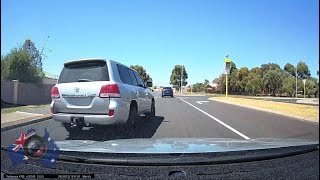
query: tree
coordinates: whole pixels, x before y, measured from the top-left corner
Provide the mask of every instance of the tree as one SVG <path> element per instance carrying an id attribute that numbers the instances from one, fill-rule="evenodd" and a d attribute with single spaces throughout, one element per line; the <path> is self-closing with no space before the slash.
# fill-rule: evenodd
<path id="1" fill-rule="evenodd" d="M 258 67 L 255 67 L 251 69 L 250 72 L 251 73 L 253 73 L 261 76 L 262 78 L 263 74 L 263 70 L 262 69 Z"/>
<path id="2" fill-rule="evenodd" d="M 225 79 L 226 81 L 226 76 L 225 74 L 221 74 L 217 79 L 216 81 L 217 85 L 217 90 L 216 88 L 217 92 L 224 93 L 225 91 L 225 86 L 226 88 L 225 83 L 226 83 Z"/>
<path id="3" fill-rule="evenodd" d="M 283 80 L 282 87 L 282 91 L 288 95 L 289 96 L 293 96 L 295 93 L 295 86 L 296 86 L 295 82 L 295 78 L 291 76 L 292 77 L 287 77 Z"/>
<path id="4" fill-rule="evenodd" d="M 237 92 L 237 86 L 236 84 L 237 80 L 237 76 L 236 78 L 238 71 L 238 70 L 235 63 L 232 61 L 231 60 L 230 73 L 228 76 L 228 84 L 229 92 Z M 223 87 L 225 88 L 225 79 L 223 80 L 224 84 L 224 85 L 219 86 L 222 88 Z M 223 90 L 221 88 L 221 92 L 222 91 L 225 91 L 225 89 Z M 223 77 L 225 78 L 225 76 Z M 219 89 L 218 87 L 217 89 Z"/>
<path id="5" fill-rule="evenodd" d="M 231 64 L 231 71 L 228 77 L 228 87 L 230 94 L 232 93 L 241 94 L 245 93 L 255 95 L 258 93 L 264 93 L 268 92 L 275 96 L 276 94 L 280 95 L 284 92 L 290 96 L 294 95 L 295 91 L 295 73 L 296 69 L 291 63 L 287 63 L 282 70 L 278 64 L 272 63 L 262 64 L 261 67 L 255 67 L 250 70 L 246 67 L 242 67 L 238 70 L 233 62 Z M 302 79 L 306 78 L 311 79 L 309 68 L 305 63 L 301 62 L 297 65 L 298 71 L 298 76 L 297 89 L 299 93 L 303 92 L 303 86 Z M 218 92 L 225 93 L 225 75 L 221 74 L 219 77 L 214 79 L 214 83 L 218 84 L 216 89 Z M 316 95 L 318 92 L 318 81 L 314 80 L 316 87 L 314 89 L 314 84 L 310 82 L 311 95 L 313 94 L 316 88 Z"/>
<path id="6" fill-rule="evenodd" d="M 246 83 L 246 87 L 245 88 L 246 92 L 248 92 L 248 94 L 256 95 L 259 91 L 260 92 L 263 87 L 263 83 L 261 79 L 257 77 L 254 77 L 254 78 L 250 80 Z"/>
<path id="7" fill-rule="evenodd" d="M 263 64 L 262 63 L 261 68 L 264 72 L 268 70 L 273 70 L 280 69 L 280 66 L 278 64 L 274 63 L 269 63 L 267 64 Z"/>
<path id="8" fill-rule="evenodd" d="M 4 65 L 4 69 L 0 69 L 2 70 L 1 75 L 3 79 L 8 80 L 18 80 L 21 82 L 32 82 L 30 83 L 40 82 L 44 76 L 44 74 L 41 69 L 37 67 L 34 63 L 33 59 L 27 51 L 23 48 L 13 48 L 7 55 L 3 56 L 1 60 L 3 65 Z"/>
<path id="9" fill-rule="evenodd" d="M 148 75 L 146 71 L 142 66 L 138 65 L 131 65 L 130 67 L 138 72 L 144 82 L 146 82 L 150 80 L 151 82 L 152 80 L 152 79 L 149 74 Z"/>
<path id="10" fill-rule="evenodd" d="M 205 91 L 205 87 L 209 84 L 209 80 L 205 79 L 204 83 L 197 83 L 193 85 L 192 86 L 192 91 L 194 92 L 198 92 Z"/>
<path id="11" fill-rule="evenodd" d="M 236 64 L 232 61 L 230 63 L 230 75 L 233 71 L 237 70 Z"/>
<path id="12" fill-rule="evenodd" d="M 192 91 L 195 92 L 199 92 L 204 91 L 204 84 L 202 83 L 197 83 L 193 85 L 192 86 Z"/>
<path id="13" fill-rule="evenodd" d="M 317 79 L 315 78 L 311 78 L 307 80 L 305 85 L 306 95 L 308 95 L 309 99 L 311 95 L 317 95 L 318 90 L 317 83 Z"/>
<path id="14" fill-rule="evenodd" d="M 207 86 L 209 84 L 209 80 L 205 79 L 204 84 L 203 82 L 204 86 Z"/>
<path id="15" fill-rule="evenodd" d="M 219 78 L 215 78 L 212 82 L 213 83 L 218 84 L 218 82 Z"/>
<path id="16" fill-rule="evenodd" d="M 240 92 L 245 92 L 245 89 L 247 81 L 247 77 L 249 73 L 249 71 L 247 67 L 243 67 L 239 69 L 236 76 L 236 84 L 238 91 L 238 92 L 242 93 Z"/>
<path id="17" fill-rule="evenodd" d="M 178 85 L 176 86 L 180 87 L 181 81 L 180 83 L 181 79 L 181 74 L 182 66 L 180 65 L 175 65 L 171 73 L 170 80 L 170 84 L 173 85 Z M 182 84 L 183 86 L 187 85 L 187 83 L 186 79 L 188 78 L 188 74 L 187 74 L 185 66 L 183 66 L 183 77 Z"/>
<path id="18" fill-rule="evenodd" d="M 1 56 L 1 80 L 3 80 L 6 72 L 5 73 L 6 65 L 5 67 L 6 64 L 4 60 L 4 57 L 6 56 Z"/>
<path id="19" fill-rule="evenodd" d="M 264 84 L 265 86 L 269 87 L 269 90 L 272 95 L 275 96 L 276 85 L 277 77 L 278 79 L 277 75 L 276 70 L 267 70 L 264 74 L 263 78 Z"/>
<path id="20" fill-rule="evenodd" d="M 31 39 L 26 39 L 23 45 L 23 49 L 27 51 L 27 52 L 31 57 L 33 59 L 33 63 L 39 68 L 42 69 L 42 57 L 39 51 L 36 47 L 34 42 L 31 41 Z"/>
<path id="21" fill-rule="evenodd" d="M 263 86 L 262 75 L 260 75 L 258 71 L 251 71 L 248 76 L 247 79 L 247 81 L 245 87 L 245 91 L 249 94 L 255 95 L 263 89 Z"/>
<path id="22" fill-rule="evenodd" d="M 288 63 L 284 66 L 284 70 L 290 74 L 295 77 L 295 68 L 292 64 Z"/>
<path id="23" fill-rule="evenodd" d="M 310 71 L 306 63 L 305 63 L 301 61 L 300 61 L 297 66 L 297 70 L 298 78 L 301 79 L 305 79 L 309 77 L 310 77 Z"/>
<path id="24" fill-rule="evenodd" d="M 229 92 L 233 93 L 238 92 L 237 79 L 238 70 L 236 69 L 234 69 L 230 74 L 229 76 L 228 74 L 228 86 Z M 225 83 L 225 78 L 224 81 Z M 225 85 L 224 86 L 225 88 Z"/>

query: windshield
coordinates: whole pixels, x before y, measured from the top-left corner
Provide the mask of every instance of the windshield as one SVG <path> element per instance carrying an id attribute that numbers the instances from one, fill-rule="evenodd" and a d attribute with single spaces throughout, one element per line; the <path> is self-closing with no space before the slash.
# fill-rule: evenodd
<path id="1" fill-rule="evenodd" d="M 151 1 L 144 0 L 128 1 L 65 1 L 59 0 L 42 3 L 35 1 L 1 0 L 1 15 L 1 145 L 5 151 L 20 152 L 30 159 L 34 156 L 40 159 L 52 150 L 56 149 L 54 157 L 58 157 L 66 152 L 82 152 L 76 155 L 86 157 L 85 153 L 118 154 L 162 154 L 180 153 L 181 157 L 193 153 L 210 153 L 251 150 L 309 145 L 318 143 L 319 133 L 319 0 L 298 1 L 282 0 L 237 1 L 192 0 L 182 1 L 175 0 Z M 20 158 L 17 164 L 27 161 Z"/>

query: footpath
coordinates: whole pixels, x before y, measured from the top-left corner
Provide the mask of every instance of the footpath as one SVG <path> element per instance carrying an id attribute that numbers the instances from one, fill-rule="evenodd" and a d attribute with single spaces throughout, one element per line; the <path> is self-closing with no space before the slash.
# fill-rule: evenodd
<path id="1" fill-rule="evenodd" d="M 49 104 L 48 105 L 32 106 L 13 107 L 9 108 L 2 108 L 1 111 L 1 132 L 9 130 L 15 128 L 35 123 L 46 120 L 51 119 L 52 117 L 50 109 Z"/>

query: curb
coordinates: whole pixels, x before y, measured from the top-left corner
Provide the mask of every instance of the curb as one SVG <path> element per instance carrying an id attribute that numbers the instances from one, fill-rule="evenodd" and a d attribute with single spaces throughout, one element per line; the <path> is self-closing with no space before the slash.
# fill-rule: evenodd
<path id="1" fill-rule="evenodd" d="M 29 118 L 23 119 L 17 121 L 9 122 L 1 124 L 1 132 L 7 131 L 12 129 L 27 125 L 32 124 L 46 120 L 53 118 L 51 114 L 48 115 L 43 115 Z"/>

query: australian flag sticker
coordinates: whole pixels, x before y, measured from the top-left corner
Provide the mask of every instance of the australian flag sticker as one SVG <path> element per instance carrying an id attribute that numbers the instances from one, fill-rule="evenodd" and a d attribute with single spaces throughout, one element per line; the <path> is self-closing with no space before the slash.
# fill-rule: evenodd
<path id="1" fill-rule="evenodd" d="M 7 147 L 6 150 L 9 155 L 12 162 L 13 166 L 16 166 L 24 161 L 26 161 L 32 158 L 41 160 L 42 165 L 45 167 L 51 168 L 56 166 L 56 161 L 58 160 L 59 156 L 59 148 L 51 138 L 46 128 L 45 130 L 43 138 L 35 133 L 36 129 L 30 129 L 25 133 L 21 133 L 20 137 L 16 140 L 15 144 L 12 144 Z"/>

